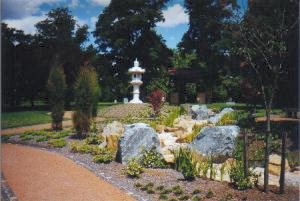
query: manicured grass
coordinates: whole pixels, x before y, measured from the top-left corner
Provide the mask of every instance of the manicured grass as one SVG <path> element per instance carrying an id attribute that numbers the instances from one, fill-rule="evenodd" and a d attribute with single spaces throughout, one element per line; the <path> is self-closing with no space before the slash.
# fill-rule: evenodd
<path id="1" fill-rule="evenodd" d="M 2 113 L 1 122 L 1 127 L 2 129 L 11 128 L 17 127 L 26 126 L 37 124 L 47 123 L 51 122 L 51 117 L 48 111 L 24 111 L 20 112 L 6 112 Z"/>

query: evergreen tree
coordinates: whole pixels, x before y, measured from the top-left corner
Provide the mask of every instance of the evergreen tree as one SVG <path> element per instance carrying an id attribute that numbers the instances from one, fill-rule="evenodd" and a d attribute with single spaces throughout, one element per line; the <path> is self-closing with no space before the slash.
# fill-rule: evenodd
<path id="1" fill-rule="evenodd" d="M 83 137 L 89 132 L 92 117 L 96 115 L 97 109 L 97 103 L 99 95 L 99 87 L 96 70 L 88 63 L 86 63 L 80 70 L 78 76 L 74 85 L 75 101 L 75 112 L 73 116 L 73 124 L 76 131 L 78 135 Z"/>
<path id="2" fill-rule="evenodd" d="M 62 123 L 64 112 L 64 99 L 66 86 L 65 79 L 65 75 L 62 66 L 56 66 L 52 68 L 50 72 L 47 86 L 49 94 L 49 102 L 51 107 L 52 127 L 53 130 L 61 130 L 62 128 Z"/>

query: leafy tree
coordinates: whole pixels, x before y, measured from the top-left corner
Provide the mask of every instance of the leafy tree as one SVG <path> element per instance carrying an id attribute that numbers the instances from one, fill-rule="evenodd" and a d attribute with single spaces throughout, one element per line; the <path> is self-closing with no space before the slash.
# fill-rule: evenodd
<path id="1" fill-rule="evenodd" d="M 163 105 L 165 101 L 166 95 L 164 92 L 158 89 L 157 89 L 153 91 L 149 94 L 148 99 L 150 102 L 152 106 L 153 110 L 155 114 L 155 116 L 158 116 Z"/>
<path id="2" fill-rule="evenodd" d="M 299 6 L 299 1 L 291 1 L 277 0 L 271 2 L 266 0 L 264 1 L 249 1 L 249 8 L 245 15 L 243 20 L 240 24 L 239 29 L 240 38 L 237 42 L 237 48 L 236 52 L 244 58 L 246 63 L 255 72 L 266 112 L 266 119 L 265 154 L 264 190 L 268 193 L 268 183 L 269 143 L 269 137 L 271 130 L 270 112 L 271 112 L 275 94 L 278 88 L 279 81 L 286 72 L 288 68 L 287 63 L 288 53 L 288 42 L 291 32 L 297 24 L 297 9 Z"/>
<path id="3" fill-rule="evenodd" d="M 197 57 L 197 61 L 193 63 L 193 67 L 201 68 L 203 76 L 203 83 L 206 89 L 211 93 L 214 86 L 218 79 L 219 70 L 223 68 L 226 57 L 227 50 L 225 44 L 221 49 L 220 45 L 222 40 L 223 44 L 224 44 L 228 36 L 225 31 L 226 24 L 229 23 L 233 14 L 233 10 L 237 7 L 236 1 L 234 0 L 225 1 L 207 0 L 196 1 L 192 0 L 185 0 L 184 3 L 185 7 L 190 19 L 189 28 L 187 32 L 183 36 L 181 41 L 178 45 L 181 52 L 191 54 L 195 53 Z"/>
<path id="4" fill-rule="evenodd" d="M 83 26 L 76 25 L 76 21 L 72 15 L 69 9 L 65 8 L 56 8 L 49 11 L 46 19 L 36 24 L 37 32 L 37 36 L 39 43 L 40 48 L 39 48 L 42 55 L 42 63 L 44 59 L 45 60 L 52 61 L 54 57 L 58 56 L 60 62 L 63 66 L 66 76 L 66 80 L 68 87 L 67 91 L 66 100 L 68 106 L 73 97 L 72 87 L 74 82 L 80 66 L 84 61 L 89 59 L 83 56 L 82 46 L 87 39 L 88 35 L 88 25 L 81 25 Z M 49 63 L 47 68 L 53 64 Z"/>
<path id="5" fill-rule="evenodd" d="M 178 50 L 174 49 L 176 50 L 173 50 L 173 55 L 171 59 L 172 65 L 175 68 L 190 68 L 192 66 L 192 62 L 196 60 L 197 57 L 195 53 L 194 52 L 188 53 L 183 53 Z"/>
<path id="6" fill-rule="evenodd" d="M 60 66 L 56 66 L 51 69 L 49 76 L 47 87 L 49 92 L 49 102 L 51 106 L 52 126 L 53 130 L 61 130 L 62 128 L 62 123 L 64 112 L 64 99 L 66 86 L 65 79 L 65 75 L 62 67 Z"/>
<path id="7" fill-rule="evenodd" d="M 164 7 L 166 0 L 152 1 L 154 0 L 123 0 L 125 1 L 112 0 L 110 4 L 104 10 L 99 16 L 94 34 L 99 50 L 104 55 L 100 57 L 104 59 L 102 64 L 106 66 L 100 70 L 105 72 L 105 77 L 103 77 L 103 82 L 109 83 L 113 81 L 112 90 L 118 96 L 114 98 L 120 98 L 125 95 L 129 95 L 128 84 L 128 79 L 127 70 L 132 65 L 135 58 L 138 58 L 142 66 L 147 70 L 143 80 L 146 84 L 153 78 L 161 77 L 161 71 L 170 64 L 169 58 L 172 53 L 166 46 L 161 36 L 157 35 L 154 29 L 156 23 L 163 20 L 161 9 Z"/>
<path id="8" fill-rule="evenodd" d="M 96 70 L 88 63 L 86 63 L 80 70 L 78 76 L 74 85 L 75 101 L 75 112 L 73 116 L 73 123 L 78 135 L 84 137 L 88 132 L 90 128 L 91 118 L 95 115 L 97 107 L 97 103 L 99 95 L 99 87 Z"/>

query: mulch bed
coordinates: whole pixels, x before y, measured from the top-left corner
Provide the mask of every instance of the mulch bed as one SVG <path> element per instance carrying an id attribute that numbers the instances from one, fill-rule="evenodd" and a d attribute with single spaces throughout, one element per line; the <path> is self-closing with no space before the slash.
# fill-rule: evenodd
<path id="1" fill-rule="evenodd" d="M 118 187 L 131 195 L 138 200 L 142 201 L 149 200 L 159 200 L 159 191 L 156 189 L 154 194 L 150 194 L 135 187 L 135 183 L 140 183 L 144 186 L 150 182 L 154 183 L 154 188 L 162 184 L 166 190 L 166 188 L 170 189 L 176 185 L 180 185 L 185 194 L 191 195 L 195 189 L 199 189 L 202 192 L 198 195 L 205 200 L 218 201 L 224 199 L 228 194 L 232 195 L 233 199 L 228 199 L 238 201 L 242 200 L 257 201 L 299 201 L 299 189 L 295 187 L 287 187 L 284 195 L 278 194 L 278 187 L 274 186 L 270 186 L 270 191 L 268 194 L 263 192 L 261 187 L 251 189 L 243 191 L 239 191 L 226 182 L 222 182 L 212 181 L 208 179 L 198 178 L 194 181 L 191 182 L 185 181 L 180 173 L 172 169 L 145 169 L 145 172 L 137 179 L 128 178 L 124 172 L 125 166 L 116 162 L 112 162 L 109 164 L 97 164 L 92 161 L 92 156 L 88 154 L 73 153 L 69 151 L 68 147 L 55 149 L 51 148 L 44 142 L 35 142 L 34 140 L 22 141 L 16 136 L 12 136 L 7 142 L 12 143 L 23 144 L 36 147 L 41 147 L 53 152 L 58 153 L 74 161 L 78 164 L 88 169 L 101 178 Z M 214 195 L 211 199 L 205 197 L 210 188 Z M 167 197 L 170 198 L 175 196 L 172 193 Z M 68 142 L 71 139 L 67 139 Z"/>

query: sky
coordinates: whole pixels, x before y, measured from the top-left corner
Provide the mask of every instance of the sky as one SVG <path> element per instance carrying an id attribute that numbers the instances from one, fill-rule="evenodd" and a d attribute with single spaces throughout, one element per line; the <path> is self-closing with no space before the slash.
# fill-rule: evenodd
<path id="1" fill-rule="evenodd" d="M 23 30 L 26 34 L 34 34 L 36 30 L 34 25 L 38 22 L 44 20 L 46 17 L 46 13 L 50 10 L 57 7 L 68 7 L 71 11 L 72 14 L 79 25 L 88 24 L 90 32 L 94 30 L 96 21 L 103 10 L 110 2 L 110 0 L 1 0 L 1 13 L 2 21 L 8 24 L 8 26 Z M 162 12 L 165 19 L 165 22 L 159 22 L 155 28 L 158 33 L 161 34 L 169 48 L 175 48 L 180 41 L 184 33 L 188 30 L 189 16 L 185 11 L 183 5 L 184 0 L 170 0 Z M 237 0 L 241 7 L 245 7 L 246 3 L 246 0 Z M 93 43 L 94 39 L 90 33 L 90 35 L 88 43 Z"/>

